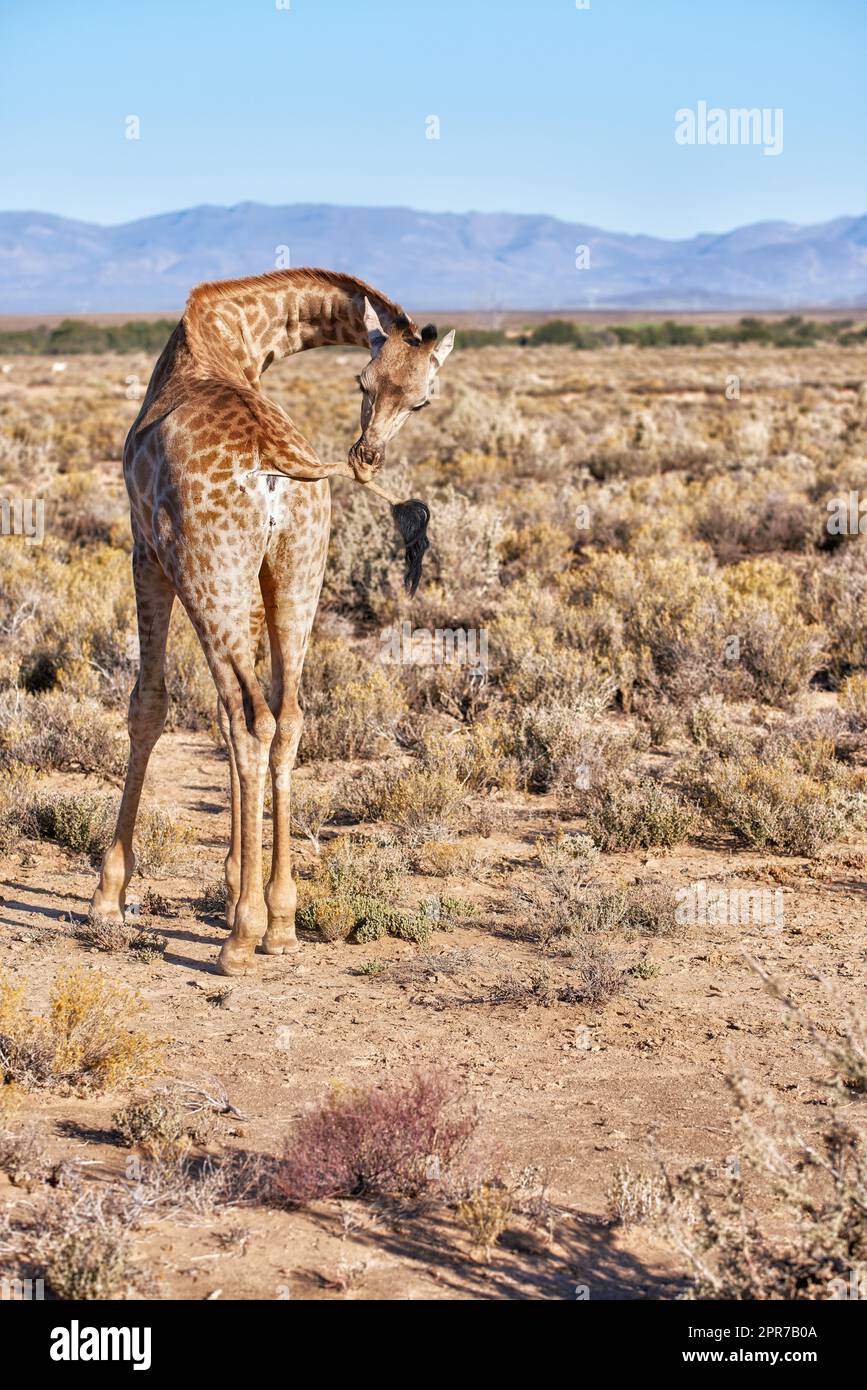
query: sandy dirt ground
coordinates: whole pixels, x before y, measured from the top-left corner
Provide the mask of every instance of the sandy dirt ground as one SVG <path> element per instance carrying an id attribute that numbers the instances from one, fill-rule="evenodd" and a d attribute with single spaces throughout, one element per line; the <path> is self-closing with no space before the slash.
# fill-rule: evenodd
<path id="1" fill-rule="evenodd" d="M 720 850 L 617 856 L 616 873 L 677 884 L 738 873 L 738 886 L 784 887 L 784 926 L 693 927 L 677 940 L 653 940 L 648 951 L 660 973 L 632 984 L 601 1012 L 574 1005 L 476 1003 L 504 971 L 532 975 L 535 953 L 512 936 L 509 889 L 547 820 L 545 798 L 502 798 L 477 881 L 459 886 L 478 906 L 477 919 L 433 937 L 427 953 L 468 953 L 461 973 L 397 982 L 389 976 L 419 948 L 391 939 L 368 946 L 307 942 L 298 958 L 260 958 L 256 975 L 227 983 L 215 973 L 215 957 L 226 928 L 193 909 L 202 884 L 219 876 L 228 828 L 225 757 L 206 734 L 165 735 L 153 757 L 148 790 L 152 802 L 172 807 L 196 832 L 198 846 L 184 875 L 152 882 L 171 912 L 142 918 L 169 941 L 163 960 L 150 964 L 85 949 L 72 935 L 92 892 L 93 871 L 59 849 L 25 847 L 6 858 L 0 890 L 0 966 L 23 978 L 38 1001 L 59 965 L 82 958 L 142 992 L 150 1032 L 171 1039 L 166 1079 L 223 1089 L 242 1116 L 216 1120 L 216 1143 L 259 1153 L 277 1154 L 294 1119 L 335 1083 L 377 1082 L 434 1060 L 462 1078 L 481 1113 L 480 1141 L 513 1172 L 531 1168 L 530 1186 L 546 1188 L 540 1214 L 514 1221 L 487 1262 L 471 1249 L 466 1232 L 449 1209 L 357 1202 L 322 1203 L 305 1212 L 234 1207 L 203 1218 L 164 1218 L 136 1236 L 135 1256 L 153 1278 L 153 1296 L 190 1298 L 665 1298 L 682 1288 L 682 1271 L 652 1231 L 613 1228 L 606 1219 L 606 1187 L 619 1163 L 652 1172 L 662 1157 L 672 1170 L 695 1161 L 724 1162 L 732 1144 L 723 1074 L 741 1068 L 782 1096 L 808 1130 L 826 1102 L 809 1048 L 783 1020 L 745 957 L 755 957 L 783 983 L 797 980 L 799 997 L 823 1027 L 834 1029 L 821 985 L 803 984 L 810 971 L 834 980 L 853 1004 L 861 993 L 853 963 L 863 951 L 864 856 L 855 845 L 838 857 L 851 862 L 815 882 L 794 861 Z M 54 1158 L 85 1165 L 89 1182 L 125 1174 L 130 1151 L 119 1146 L 110 1121 L 118 1097 L 64 1098 L 38 1093 L 25 1102 Z M 3 1181 L 0 1198 L 15 1208 L 33 1197 Z M 436 884 L 416 877 L 406 882 L 407 906 Z M 358 973 L 359 964 L 374 956 L 388 967 L 375 977 Z M 296 774 L 301 787 L 324 773 L 308 766 Z M 624 958 L 647 954 L 646 947 L 625 942 Z M 87 782 L 68 776 L 57 780 L 65 788 Z M 313 854 L 298 843 L 300 865 Z M 136 878 L 133 899 L 146 887 Z"/>

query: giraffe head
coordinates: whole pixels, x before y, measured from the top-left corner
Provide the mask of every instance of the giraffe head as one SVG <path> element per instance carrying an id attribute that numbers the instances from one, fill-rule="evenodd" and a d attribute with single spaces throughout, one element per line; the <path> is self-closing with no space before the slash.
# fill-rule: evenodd
<path id="1" fill-rule="evenodd" d="M 453 347 L 455 330 L 448 332 L 438 344 L 435 326 L 428 325 L 419 333 L 407 317 L 401 315 L 386 332 L 369 300 L 365 298 L 364 323 L 371 354 L 370 360 L 358 378 L 362 397 L 360 423 L 362 433 L 349 452 L 350 462 L 359 477 L 369 479 L 384 461 L 386 446 L 412 413 L 427 406 L 435 390 L 436 375 Z"/>

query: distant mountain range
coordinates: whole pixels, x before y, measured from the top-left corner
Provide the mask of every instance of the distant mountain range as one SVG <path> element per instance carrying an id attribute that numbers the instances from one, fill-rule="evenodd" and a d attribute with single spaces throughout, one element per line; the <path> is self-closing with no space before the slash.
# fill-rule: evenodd
<path id="1" fill-rule="evenodd" d="M 39 212 L 0 212 L 0 313 L 55 313 L 177 311 L 196 282 L 262 272 L 280 265 L 312 265 L 353 272 L 413 310 L 580 309 L 628 308 L 654 310 L 853 308 L 867 306 L 867 214 L 806 226 L 780 222 L 756 223 L 721 235 L 705 234 L 677 241 L 611 232 L 542 215 L 419 212 L 405 208 L 363 208 L 300 204 L 274 207 L 248 202 L 228 208 L 207 205 L 106 227 Z"/>

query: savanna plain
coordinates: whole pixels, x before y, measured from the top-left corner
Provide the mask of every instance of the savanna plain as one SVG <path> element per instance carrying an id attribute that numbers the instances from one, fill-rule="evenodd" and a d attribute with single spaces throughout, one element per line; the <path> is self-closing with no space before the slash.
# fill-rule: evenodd
<path id="1" fill-rule="evenodd" d="M 125 926 L 88 921 L 87 907 L 116 810 L 126 757 L 125 712 L 138 652 L 120 452 L 154 359 L 143 351 L 44 355 L 12 352 L 0 377 L 0 469 L 4 499 L 44 499 L 44 540 L 0 536 L 0 1276 L 38 1280 L 57 1299 L 752 1299 L 849 1297 L 867 1277 L 867 1043 L 864 1002 L 867 865 L 867 539 L 858 532 L 859 500 L 867 501 L 867 347 L 862 338 L 657 345 L 500 342 L 461 350 L 460 335 L 437 400 L 398 435 L 381 478 L 395 496 L 420 496 L 431 505 L 431 546 L 419 594 L 409 600 L 387 507 L 346 481 L 334 484 L 331 555 L 302 687 L 306 722 L 292 792 L 302 951 L 229 981 L 217 975 L 228 829 L 227 759 L 216 728 L 213 686 L 186 616 L 176 606 L 168 651 L 169 723 L 150 763 Z M 273 367 L 263 383 L 325 459 L 341 458 L 357 433 L 359 353 L 325 349 Z"/>

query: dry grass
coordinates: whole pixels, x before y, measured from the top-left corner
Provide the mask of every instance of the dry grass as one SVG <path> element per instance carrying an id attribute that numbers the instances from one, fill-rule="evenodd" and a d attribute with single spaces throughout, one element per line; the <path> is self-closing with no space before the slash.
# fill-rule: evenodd
<path id="1" fill-rule="evenodd" d="M 130 1101 L 113 1115 L 112 1122 L 122 1141 L 130 1147 L 136 1147 L 149 1157 L 155 1159 L 186 1151 L 198 1137 L 199 1132 L 188 1107 L 180 1096 L 164 1090 Z"/>
<path id="2" fill-rule="evenodd" d="M 32 1261 L 41 1269 L 47 1286 L 57 1299 L 75 1301 L 116 1300 L 135 1296 L 148 1286 L 141 1270 L 131 1261 L 129 1228 L 113 1192 L 87 1191 L 70 1202 L 58 1201 L 42 1213 L 39 1231 L 30 1251 Z"/>
<path id="3" fill-rule="evenodd" d="M 69 1090 L 101 1090 L 144 1080 L 158 1067 L 162 1047 L 132 1025 L 143 1011 L 142 1000 L 127 987 L 81 967 L 72 967 L 56 975 L 44 1016 L 32 1013 L 25 1004 L 23 987 L 13 985 L 8 979 L 0 978 L 0 1068 L 5 1079 L 25 1086 Z"/>
<path id="4" fill-rule="evenodd" d="M 839 789 L 832 784 L 820 782 L 783 759 L 766 763 L 750 755 L 739 762 L 720 760 L 707 766 L 701 785 L 701 794 L 711 816 L 721 827 L 735 835 L 742 844 L 758 848 L 770 847 L 787 854 L 816 856 L 841 833 L 846 823 L 844 803 Z"/>
<path id="5" fill-rule="evenodd" d="M 465 1199 L 460 1200 L 457 1205 L 457 1215 L 469 1233 L 472 1242 L 487 1259 L 508 1224 L 513 1207 L 511 1194 L 504 1185 L 489 1181 L 478 1184 Z"/>
<path id="6" fill-rule="evenodd" d="M 588 834 L 601 849 L 608 851 L 647 848 L 670 849 L 684 842 L 697 829 L 698 821 L 696 810 L 679 795 L 651 780 L 642 785 L 625 785 L 611 782 L 594 792 L 587 823 Z"/>

